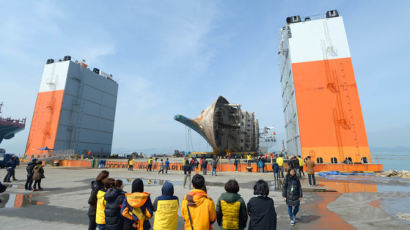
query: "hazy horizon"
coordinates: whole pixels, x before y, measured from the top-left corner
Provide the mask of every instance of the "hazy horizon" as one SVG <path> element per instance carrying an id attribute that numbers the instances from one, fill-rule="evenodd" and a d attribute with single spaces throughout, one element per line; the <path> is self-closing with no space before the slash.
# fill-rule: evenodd
<path id="1" fill-rule="evenodd" d="M 89 1 L 77 4 L 44 0 L 40 1 L 1 1 L 0 8 L 1 19 L 0 24 L 0 102 L 4 102 L 2 117 L 27 118 L 26 129 L 10 140 L 4 140 L 0 147 L 14 153 L 24 153 L 44 64 L 48 58 L 60 59 L 67 54 L 78 60 L 85 59 L 91 68 L 95 67 L 113 75 L 119 86 L 112 152 L 121 153 L 134 151 L 148 153 L 164 152 L 171 153 L 176 149 L 188 151 L 207 151 L 212 150 L 201 137 L 194 132 L 188 135 L 187 128 L 173 120 L 174 115 L 181 114 L 193 118 L 220 96 L 224 96 L 229 102 L 242 105 L 243 109 L 254 112 L 261 126 L 275 126 L 278 134 L 278 149 L 284 137 L 284 123 L 281 96 L 278 48 L 280 28 L 285 25 L 285 17 L 295 15 L 324 15 L 327 10 L 337 9 L 344 20 L 350 49 L 370 148 L 398 148 L 410 150 L 410 106 L 409 75 L 403 67 L 407 66 L 410 59 L 410 32 L 405 25 L 410 25 L 410 15 L 401 13 L 403 9 L 410 9 L 410 1 L 355 1 L 286 1 L 278 3 L 271 1 L 246 2 L 229 0 L 225 1 L 125 1 L 120 3 L 107 1 Z M 188 137 L 192 137 L 193 147 L 188 145 Z"/>

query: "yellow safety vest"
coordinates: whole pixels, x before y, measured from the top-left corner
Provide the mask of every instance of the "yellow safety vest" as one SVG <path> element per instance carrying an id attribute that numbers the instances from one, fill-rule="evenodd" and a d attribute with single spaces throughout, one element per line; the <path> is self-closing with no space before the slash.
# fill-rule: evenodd
<path id="1" fill-rule="evenodd" d="M 177 228 L 178 214 L 179 205 L 178 200 L 158 200 L 157 206 L 157 210 L 155 214 L 155 217 L 153 229 L 156 230 L 176 230 Z"/>

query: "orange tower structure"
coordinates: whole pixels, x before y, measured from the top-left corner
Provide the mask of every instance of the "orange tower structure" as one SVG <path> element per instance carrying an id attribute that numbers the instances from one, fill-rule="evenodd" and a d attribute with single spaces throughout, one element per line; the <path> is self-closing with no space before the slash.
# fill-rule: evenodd
<path id="1" fill-rule="evenodd" d="M 312 20 L 309 16 L 302 21 L 299 16 L 288 17 L 286 26 L 282 28 L 279 54 L 281 59 L 281 82 L 288 152 L 292 154 L 302 155 L 302 157 L 312 156 L 313 160 L 319 163 L 339 163 L 343 162 L 364 163 L 370 163 L 371 159 L 361 107 L 351 58 L 343 20 L 336 10 L 326 12 L 326 18 Z"/>

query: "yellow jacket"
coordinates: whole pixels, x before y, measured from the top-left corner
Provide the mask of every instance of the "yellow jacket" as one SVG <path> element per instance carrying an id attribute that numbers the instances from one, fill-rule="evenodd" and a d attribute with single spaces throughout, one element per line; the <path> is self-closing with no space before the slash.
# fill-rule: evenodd
<path id="1" fill-rule="evenodd" d="M 130 166 L 133 165 L 134 161 L 134 159 L 133 159 L 129 161 L 129 164 Z"/>
<path id="2" fill-rule="evenodd" d="M 181 205 L 181 210 L 182 216 L 185 221 L 185 230 L 191 230 L 191 226 L 190 219 L 188 213 L 188 206 L 190 212 L 193 224 L 194 230 L 212 230 L 212 224 L 216 219 L 216 211 L 214 201 L 210 198 L 208 196 L 203 190 L 195 189 L 186 195 Z"/>
<path id="3" fill-rule="evenodd" d="M 104 225 L 105 223 L 105 208 L 106 202 L 104 198 L 104 196 L 106 192 L 99 190 L 97 194 L 97 198 L 96 215 L 96 223 L 99 224 Z"/>
<path id="4" fill-rule="evenodd" d="M 283 166 L 283 163 L 284 161 L 282 157 L 278 157 L 276 160 L 276 162 L 278 165 L 279 166 Z"/>
<path id="5" fill-rule="evenodd" d="M 304 166 L 304 161 L 299 157 L 298 156 L 299 164 L 300 167 Z"/>

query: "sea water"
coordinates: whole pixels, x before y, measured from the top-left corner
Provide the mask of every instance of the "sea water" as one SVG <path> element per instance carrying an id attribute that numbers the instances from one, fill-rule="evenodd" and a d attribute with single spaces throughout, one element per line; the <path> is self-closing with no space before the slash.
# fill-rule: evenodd
<path id="1" fill-rule="evenodd" d="M 383 170 L 386 171 L 391 169 L 396 170 L 406 170 L 410 171 L 410 153 L 373 153 L 375 152 L 371 153 L 372 159 L 372 163 L 379 163 L 383 164 Z"/>

